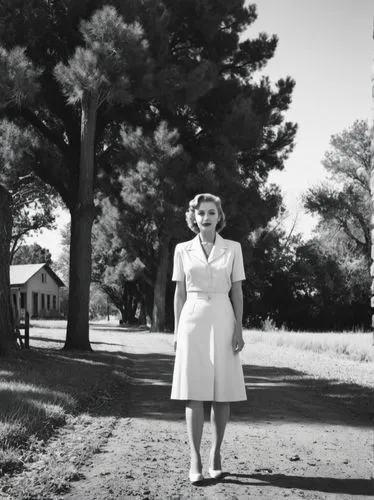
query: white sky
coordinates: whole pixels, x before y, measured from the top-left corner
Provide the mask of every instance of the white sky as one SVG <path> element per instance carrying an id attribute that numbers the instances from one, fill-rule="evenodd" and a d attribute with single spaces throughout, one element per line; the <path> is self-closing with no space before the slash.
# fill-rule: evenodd
<path id="1" fill-rule="evenodd" d="M 348 127 L 357 119 L 371 119 L 372 106 L 371 97 L 371 67 L 374 54 L 373 30 L 374 0 L 257 0 L 258 19 L 248 30 L 248 35 L 253 39 L 260 31 L 278 35 L 279 41 L 275 56 L 263 71 L 273 82 L 282 77 L 291 76 L 296 82 L 291 106 L 285 119 L 299 123 L 295 148 L 283 171 L 273 173 L 269 179 L 281 186 L 285 202 L 290 214 L 289 224 L 298 213 L 297 230 L 308 236 L 314 224 L 313 219 L 302 212 L 301 196 L 310 187 L 319 183 L 326 176 L 320 161 L 329 146 L 330 137 Z M 59 255 L 60 235 L 56 232 L 45 231 L 31 240 L 49 249 L 54 259 Z M 66 212 L 58 221 L 65 224 L 68 218 Z"/>

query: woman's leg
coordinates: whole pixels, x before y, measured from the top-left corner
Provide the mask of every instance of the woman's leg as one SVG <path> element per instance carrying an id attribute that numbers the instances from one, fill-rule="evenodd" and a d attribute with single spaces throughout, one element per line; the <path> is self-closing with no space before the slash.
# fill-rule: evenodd
<path id="1" fill-rule="evenodd" d="M 209 468 L 216 470 L 221 470 L 221 463 L 220 450 L 224 435 L 227 422 L 228 422 L 230 413 L 230 403 L 224 402 L 212 402 L 211 411 L 212 439 L 212 446 L 210 455 L 210 459 Z"/>
<path id="2" fill-rule="evenodd" d="M 202 469 L 202 464 L 200 454 L 200 448 L 203 428 L 204 420 L 204 407 L 202 401 L 188 401 L 186 405 L 185 414 L 186 417 L 187 431 L 190 447 L 191 455 L 191 461 L 190 472 L 194 474 L 201 473 Z"/>

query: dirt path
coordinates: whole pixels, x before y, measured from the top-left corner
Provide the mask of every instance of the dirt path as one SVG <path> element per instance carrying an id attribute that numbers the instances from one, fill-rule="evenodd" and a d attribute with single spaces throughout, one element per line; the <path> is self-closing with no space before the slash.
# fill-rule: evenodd
<path id="1" fill-rule="evenodd" d="M 369 417 L 370 411 L 361 411 L 359 406 L 352 407 L 352 398 L 348 404 L 341 387 L 337 388 L 331 383 L 320 381 L 288 368 L 265 366 L 256 356 L 256 345 L 242 355 L 249 401 L 233 405 L 231 421 L 227 429 L 223 451 L 224 478 L 218 481 L 208 479 L 199 486 L 191 486 L 188 480 L 188 448 L 185 430 L 183 404 L 169 399 L 173 360 L 171 336 L 139 333 L 126 334 L 124 349 L 132 360 L 131 379 L 132 387 L 130 409 L 118 423 L 104 450 L 94 457 L 94 461 L 83 468 L 84 479 L 74 484 L 70 493 L 64 496 L 65 500 L 156 499 L 202 498 L 211 499 L 244 499 L 248 498 L 277 499 L 281 498 L 334 499 L 373 498 L 372 474 L 374 462 L 373 457 L 372 422 Z M 210 429 L 207 421 L 203 434 L 202 457 L 206 465 L 209 452 Z"/>

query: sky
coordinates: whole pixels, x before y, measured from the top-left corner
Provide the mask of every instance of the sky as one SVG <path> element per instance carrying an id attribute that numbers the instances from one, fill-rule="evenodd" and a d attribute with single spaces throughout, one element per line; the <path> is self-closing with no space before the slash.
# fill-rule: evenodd
<path id="1" fill-rule="evenodd" d="M 286 115 L 286 119 L 297 123 L 299 127 L 294 150 L 286 162 L 284 171 L 271 173 L 269 181 L 280 185 L 289 216 L 284 224 L 289 228 L 297 217 L 296 230 L 309 237 L 317 219 L 306 214 L 302 207 L 302 196 L 309 188 L 322 182 L 326 177 L 321 161 L 328 148 L 331 135 L 340 133 L 357 119 L 372 120 L 372 105 L 371 70 L 374 53 L 373 31 L 374 9 L 374 0 L 256 0 L 258 19 L 249 27 L 246 34 L 255 39 L 259 32 L 278 35 L 279 41 L 275 55 L 261 73 L 269 76 L 272 83 L 289 75 L 296 83 L 290 108 Z M 60 237 L 58 232 L 46 231 L 26 242 L 37 241 L 41 246 L 49 248 L 55 260 L 59 254 Z M 67 222 L 69 216 L 61 211 L 57 222 L 59 227 Z"/>
<path id="2" fill-rule="evenodd" d="M 358 119 L 368 120 L 371 126 L 372 109 L 371 70 L 374 53 L 373 29 L 374 9 L 374 0 L 257 0 L 258 20 L 247 30 L 250 38 L 261 32 L 278 35 L 279 41 L 275 55 L 263 71 L 273 81 L 290 75 L 296 82 L 291 105 L 285 119 L 298 123 L 299 127 L 294 150 L 287 161 L 283 171 L 272 173 L 270 180 L 280 185 L 289 214 L 289 226 L 297 215 L 296 229 L 309 237 L 317 219 L 306 215 L 302 206 L 302 195 L 311 187 L 319 184 L 327 177 L 321 161 L 329 146 L 331 135 L 340 133 Z"/>

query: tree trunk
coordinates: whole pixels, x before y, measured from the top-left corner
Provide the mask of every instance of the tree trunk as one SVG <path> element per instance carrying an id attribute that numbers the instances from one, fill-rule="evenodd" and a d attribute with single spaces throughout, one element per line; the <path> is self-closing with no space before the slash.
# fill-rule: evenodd
<path id="1" fill-rule="evenodd" d="M 154 296 L 152 316 L 151 332 L 163 331 L 165 327 L 165 311 L 166 295 L 167 275 L 169 256 L 169 243 L 170 239 L 167 238 L 160 242 L 160 246 L 159 261 L 157 269 L 156 278 L 154 289 Z"/>
<path id="2" fill-rule="evenodd" d="M 89 339 L 89 294 L 91 278 L 91 269 L 92 253 L 91 242 L 92 226 L 95 214 L 93 194 L 94 180 L 94 157 L 96 122 L 98 103 L 97 95 L 86 93 L 82 100 L 81 133 L 81 147 L 79 175 L 76 204 L 71 210 L 71 236 L 69 282 L 69 305 L 67 333 L 64 349 L 91 350 Z"/>
<path id="3" fill-rule="evenodd" d="M 371 278 L 371 295 L 372 331 L 372 343 L 374 346 L 374 58 L 373 56 L 372 72 L 371 76 L 372 84 L 372 113 L 371 146 L 371 173 L 370 180 L 371 202 L 371 222 L 370 226 L 371 246 L 371 266 L 370 270 Z M 374 28 L 373 30 L 373 40 L 374 38 Z"/>
<path id="4" fill-rule="evenodd" d="M 121 306 L 117 306 L 121 314 L 121 321 L 120 319 L 122 325 L 126 324 L 127 320 L 126 322 L 126 310 L 125 308 Z"/>
<path id="5" fill-rule="evenodd" d="M 138 308 L 138 304 L 139 304 L 137 295 L 134 295 L 133 298 L 132 303 L 131 314 L 131 318 L 132 324 L 135 324 L 136 322 L 136 313 Z"/>
<path id="6" fill-rule="evenodd" d="M 147 321 L 146 320 L 146 309 L 144 301 L 142 300 L 140 303 L 140 311 L 138 321 L 138 325 L 146 325 Z"/>
<path id="7" fill-rule="evenodd" d="M 12 200 L 11 195 L 4 187 L 0 185 L 0 272 L 0 355 L 5 355 L 11 350 L 16 348 L 16 339 L 13 328 L 11 314 L 10 283 L 10 249 L 12 226 L 11 206 Z"/>

